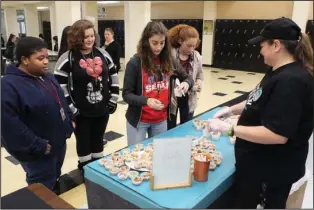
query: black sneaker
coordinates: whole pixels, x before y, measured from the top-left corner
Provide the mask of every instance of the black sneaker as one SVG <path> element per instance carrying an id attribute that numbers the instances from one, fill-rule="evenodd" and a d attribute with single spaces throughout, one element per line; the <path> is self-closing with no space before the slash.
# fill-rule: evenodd
<path id="1" fill-rule="evenodd" d="M 78 168 L 81 172 L 83 169 L 84 163 L 81 163 L 79 160 L 78 163 Z"/>
<path id="2" fill-rule="evenodd" d="M 57 180 L 54 187 L 52 191 L 57 195 L 60 195 L 61 194 L 60 185 L 59 179 L 57 179 Z"/>

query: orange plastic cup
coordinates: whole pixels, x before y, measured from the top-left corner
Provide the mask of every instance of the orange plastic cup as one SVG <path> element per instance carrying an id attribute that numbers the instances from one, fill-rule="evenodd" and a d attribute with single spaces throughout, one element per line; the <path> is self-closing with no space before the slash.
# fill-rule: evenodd
<path id="1" fill-rule="evenodd" d="M 206 182 L 208 179 L 209 164 L 212 158 L 209 154 L 204 154 L 202 155 L 206 156 L 206 161 L 201 161 L 197 160 L 194 156 L 194 180 L 198 181 L 199 182 Z"/>

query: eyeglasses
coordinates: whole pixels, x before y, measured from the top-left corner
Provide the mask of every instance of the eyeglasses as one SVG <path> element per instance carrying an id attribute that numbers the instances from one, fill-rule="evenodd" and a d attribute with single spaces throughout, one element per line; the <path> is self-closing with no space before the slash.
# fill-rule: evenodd
<path id="1" fill-rule="evenodd" d="M 196 47 L 196 45 L 188 45 L 184 42 L 183 41 L 183 45 L 188 48 L 192 48 L 195 49 Z"/>

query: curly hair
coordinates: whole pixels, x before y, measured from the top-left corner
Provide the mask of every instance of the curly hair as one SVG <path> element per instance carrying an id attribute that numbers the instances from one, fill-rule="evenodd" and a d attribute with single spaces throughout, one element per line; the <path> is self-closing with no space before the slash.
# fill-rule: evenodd
<path id="1" fill-rule="evenodd" d="M 197 38 L 198 41 L 197 42 L 196 48 L 199 46 L 200 42 L 199 38 L 199 34 L 197 30 L 193 27 L 185 24 L 180 24 L 175 26 L 168 31 L 168 35 L 170 43 L 173 48 L 178 48 L 182 45 L 178 42 L 181 41 L 179 40 L 184 41 L 190 38 Z"/>
<path id="2" fill-rule="evenodd" d="M 68 47 L 69 49 L 73 49 L 80 50 L 84 45 L 85 34 L 85 30 L 92 28 L 94 32 L 95 36 L 96 34 L 96 30 L 95 32 L 94 26 L 90 21 L 86 20 L 78 20 L 71 26 L 68 32 L 68 39 L 67 37 Z M 94 46 L 96 46 L 96 38 L 95 41 Z"/>
<path id="3" fill-rule="evenodd" d="M 161 64 L 162 68 L 162 72 L 167 74 L 171 74 L 172 72 L 171 47 L 168 37 L 167 36 L 167 29 L 162 22 L 156 21 L 150 21 L 146 26 L 143 31 L 137 47 L 137 54 L 138 54 L 140 58 L 142 63 L 142 67 L 146 69 L 149 73 L 156 74 L 156 71 L 154 63 L 154 55 L 151 49 L 149 42 L 149 38 L 150 38 L 155 35 L 161 35 L 165 36 L 165 45 L 159 55 L 159 57 Z"/>

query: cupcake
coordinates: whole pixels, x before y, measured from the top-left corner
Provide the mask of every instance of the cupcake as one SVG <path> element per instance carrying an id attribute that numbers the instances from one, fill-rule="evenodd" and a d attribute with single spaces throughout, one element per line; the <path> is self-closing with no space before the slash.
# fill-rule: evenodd
<path id="1" fill-rule="evenodd" d="M 137 158 L 139 157 L 139 152 L 133 151 L 132 150 L 131 156 Z M 135 150 L 137 150 L 136 148 Z"/>
<path id="2" fill-rule="evenodd" d="M 108 162 L 105 163 L 104 166 L 107 170 L 109 170 L 113 167 L 114 167 L 113 163 L 108 161 Z"/>
<path id="3" fill-rule="evenodd" d="M 134 153 L 138 154 L 139 150 L 136 146 L 132 151 L 132 154 L 136 154 Z"/>
<path id="4" fill-rule="evenodd" d="M 120 157 L 120 154 L 118 152 L 114 152 L 113 154 L 112 152 L 111 159 L 114 160 L 115 160 Z"/>
<path id="5" fill-rule="evenodd" d="M 200 120 L 196 119 L 194 121 L 193 119 L 193 123 L 194 127 L 198 130 L 201 130 L 202 128 L 202 126 Z"/>
<path id="6" fill-rule="evenodd" d="M 123 160 L 126 161 L 130 159 L 131 159 L 131 155 L 130 154 L 127 154 L 123 155 Z"/>
<path id="7" fill-rule="evenodd" d="M 130 154 L 131 153 L 130 149 L 127 148 L 122 150 L 122 155 L 125 156 Z"/>
<path id="8" fill-rule="evenodd" d="M 207 120 L 202 120 L 200 123 L 203 129 L 204 128 L 207 126 L 208 122 Z"/>
<path id="9" fill-rule="evenodd" d="M 199 141 L 200 145 L 206 142 L 208 142 L 208 139 L 203 137 L 203 139 L 202 137 Z"/>
<path id="10" fill-rule="evenodd" d="M 102 166 L 103 166 L 109 161 L 106 159 L 101 159 L 97 161 L 99 162 L 98 163 Z"/>
<path id="11" fill-rule="evenodd" d="M 211 132 L 211 134 L 212 140 L 216 140 L 216 141 L 220 139 L 221 133 L 219 132 Z"/>
<path id="12" fill-rule="evenodd" d="M 136 176 L 131 179 L 133 184 L 135 185 L 139 185 L 143 182 L 143 178 L 140 176 Z"/>
<path id="13" fill-rule="evenodd" d="M 209 168 L 210 170 L 214 170 L 216 168 L 216 164 L 215 161 L 211 160 L 213 161 L 210 161 Z"/>
<path id="14" fill-rule="evenodd" d="M 221 157 L 222 157 L 222 153 L 217 151 L 215 153 L 216 156 Z"/>
<path id="15" fill-rule="evenodd" d="M 144 150 L 144 145 L 142 144 L 137 144 L 136 143 L 135 148 L 139 150 L 137 151 L 140 151 Z M 134 151 L 134 150 L 133 149 L 133 151 Z"/>
<path id="16" fill-rule="evenodd" d="M 209 146 L 209 150 L 210 149 L 215 151 L 216 149 L 216 145 L 213 144 Z"/>
<path id="17" fill-rule="evenodd" d="M 150 172 L 145 172 L 141 173 L 140 177 L 141 176 L 143 180 L 149 180 L 151 175 Z"/>
<path id="18" fill-rule="evenodd" d="M 132 179 L 135 177 L 139 176 L 139 172 L 135 171 L 129 171 L 128 174 L 129 178 Z"/>
<path id="19" fill-rule="evenodd" d="M 123 159 L 121 157 L 117 158 L 114 162 L 113 160 L 114 166 L 119 167 L 123 166 L 124 164 L 124 163 Z"/>
<path id="20" fill-rule="evenodd" d="M 109 172 L 113 175 L 117 175 L 120 171 L 121 170 L 117 167 L 113 167 L 109 169 Z"/>
<path id="21" fill-rule="evenodd" d="M 147 153 L 153 153 L 153 149 L 149 147 L 146 147 L 144 151 Z"/>
<path id="22" fill-rule="evenodd" d="M 148 143 L 147 146 L 147 148 L 149 148 L 153 149 L 153 143 Z"/>
<path id="23" fill-rule="evenodd" d="M 222 159 L 220 157 L 216 157 L 216 159 L 214 159 L 215 162 L 218 167 L 221 163 L 222 161 Z"/>
<path id="24" fill-rule="evenodd" d="M 142 160 L 148 160 L 149 158 L 149 154 L 145 152 L 144 152 L 141 157 Z"/>
<path id="25" fill-rule="evenodd" d="M 192 143 L 192 148 L 194 148 L 198 146 L 199 146 L 199 141 L 197 140 L 193 140 Z"/>
<path id="26" fill-rule="evenodd" d="M 128 162 L 129 163 L 133 161 L 132 157 L 130 156 L 129 156 L 125 158 L 125 162 Z"/>
<path id="27" fill-rule="evenodd" d="M 121 180 L 125 180 L 128 179 L 128 173 L 126 172 L 119 172 L 118 174 L 118 178 Z"/>
<path id="28" fill-rule="evenodd" d="M 207 142 L 203 142 L 201 145 L 202 148 L 205 149 L 209 148 L 210 144 Z"/>
<path id="29" fill-rule="evenodd" d="M 139 157 L 138 159 L 138 156 L 131 155 L 131 161 L 135 162 L 138 161 Z"/>
<path id="30" fill-rule="evenodd" d="M 202 153 L 210 154 L 210 149 L 202 149 Z"/>
<path id="31" fill-rule="evenodd" d="M 127 172 L 131 169 L 127 166 L 121 166 L 120 169 L 121 172 Z"/>

